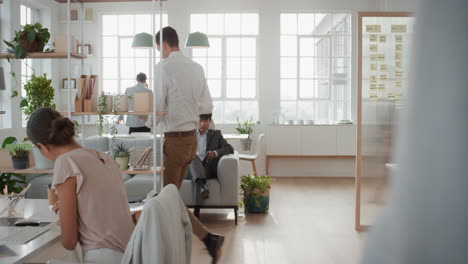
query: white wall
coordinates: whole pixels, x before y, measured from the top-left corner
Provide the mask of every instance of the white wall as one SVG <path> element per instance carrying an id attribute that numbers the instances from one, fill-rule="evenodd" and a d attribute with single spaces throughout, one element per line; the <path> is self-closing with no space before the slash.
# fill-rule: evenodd
<path id="1" fill-rule="evenodd" d="M 353 57 L 352 102 L 352 118 L 356 118 L 356 83 L 357 49 L 356 28 L 357 22 L 356 15 L 358 11 L 414 11 L 414 0 L 399 0 L 395 1 L 381 0 L 290 0 L 286 1 L 272 0 L 239 0 L 235 1 L 219 0 L 171 0 L 164 3 L 164 9 L 168 14 L 169 22 L 178 32 L 182 44 L 189 31 L 189 17 L 192 12 L 258 12 L 260 16 L 260 27 L 258 60 L 259 60 L 258 78 L 259 117 L 263 125 L 256 125 L 253 139 L 260 133 L 264 132 L 264 125 L 272 122 L 272 113 L 279 110 L 279 96 L 280 92 L 279 81 L 279 57 L 280 13 L 284 11 L 351 11 L 353 15 Z M 277 176 L 354 176 L 354 164 L 350 159 L 326 161 L 312 160 L 292 161 L 288 159 L 275 159 L 271 164 L 270 174 Z M 104 4 L 106 3 L 86 4 L 84 6 L 93 8 L 94 24 L 84 24 L 85 32 L 84 42 L 91 44 L 95 56 L 87 59 L 84 63 L 91 64 L 94 73 L 99 74 L 99 63 L 96 49 L 99 45 L 99 14 L 110 12 L 146 12 L 152 8 L 152 3 L 128 3 Z M 224 133 L 235 133 L 234 125 L 218 125 L 217 128 L 222 129 Z M 63 62 L 59 70 L 55 69 L 59 79 L 66 77 L 66 69 Z M 65 20 L 66 6 L 61 4 L 60 17 L 54 17 L 56 21 Z M 56 24 L 57 32 L 66 33 L 66 24 Z M 258 166 L 260 171 L 264 171 L 264 155 L 261 156 Z M 72 32 L 81 32 L 81 25 L 72 24 Z M 246 173 L 250 171 L 250 163 L 242 166 L 241 172 Z M 62 99 L 59 105 L 66 101 L 66 92 L 57 92 Z M 13 131 L 9 130 L 7 132 L 0 130 L 0 140 Z M 95 126 L 86 128 L 87 133 L 96 133 Z M 120 127 L 122 132 L 126 131 L 126 127 Z M 235 147 L 240 142 L 234 142 Z M 78 9 L 78 4 L 73 6 Z"/>

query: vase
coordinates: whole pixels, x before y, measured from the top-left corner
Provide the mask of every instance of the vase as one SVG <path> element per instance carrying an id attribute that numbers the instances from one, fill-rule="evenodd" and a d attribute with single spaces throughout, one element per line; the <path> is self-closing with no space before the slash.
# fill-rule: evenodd
<path id="1" fill-rule="evenodd" d="M 129 157 L 115 157 L 116 162 L 119 164 L 120 170 L 126 170 L 128 169 Z"/>
<path id="2" fill-rule="evenodd" d="M 250 139 L 243 139 L 241 140 L 242 150 L 245 151 L 250 151 L 251 147 L 252 140 Z"/>
<path id="3" fill-rule="evenodd" d="M 243 200 L 245 208 L 245 212 L 248 213 L 268 213 L 269 209 L 269 196 L 270 188 L 267 188 L 264 192 L 260 192 L 258 189 L 248 190 L 244 190 L 244 198 Z"/>
<path id="4" fill-rule="evenodd" d="M 13 168 L 16 170 L 18 170 L 27 169 L 29 166 L 29 157 L 16 158 L 12 157 Z"/>

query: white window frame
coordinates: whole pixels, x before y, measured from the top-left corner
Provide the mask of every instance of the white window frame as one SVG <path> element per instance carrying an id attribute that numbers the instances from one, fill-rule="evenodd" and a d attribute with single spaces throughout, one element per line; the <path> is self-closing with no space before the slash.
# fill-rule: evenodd
<path id="1" fill-rule="evenodd" d="M 103 21 L 103 16 L 109 15 L 113 15 L 117 16 L 122 15 L 130 15 L 134 16 L 141 15 L 152 15 L 152 12 L 113 12 L 109 13 L 99 13 L 99 56 L 98 60 L 99 70 L 99 77 L 101 85 L 100 90 L 103 91 L 104 87 L 104 80 L 117 80 L 117 94 L 124 94 L 127 87 L 122 87 L 122 80 L 128 80 L 121 78 L 120 74 L 121 70 L 121 60 L 126 59 L 133 58 L 131 59 L 144 58 L 135 56 L 131 57 L 121 57 L 120 51 L 120 40 L 124 38 L 132 38 L 133 40 L 134 35 L 118 35 L 119 27 L 117 22 L 117 34 L 113 35 L 104 35 L 102 31 Z M 109 78 L 104 79 L 103 68 L 103 60 L 106 58 L 113 58 L 117 59 L 117 79 L 113 79 Z M 113 57 L 103 57 L 103 37 L 117 37 L 117 56 Z M 151 85 L 153 76 L 153 72 L 151 72 L 153 69 L 152 65 L 152 60 L 150 52 L 148 48 L 148 66 L 149 72 L 145 73 L 147 76 L 148 89 L 153 89 Z M 163 26 L 166 26 L 168 22 L 168 16 L 167 12 L 163 12 Z M 159 59 L 159 53 L 155 47 L 154 52 L 156 52 L 156 60 L 153 64 L 156 64 Z M 159 23 L 159 14 L 156 14 L 155 23 Z M 136 73 L 133 79 L 135 81 L 134 85 L 136 85 Z M 156 28 L 155 32 L 159 32 L 159 28 Z M 137 34 L 141 32 L 133 32 Z M 148 32 L 146 33 L 152 34 L 152 32 Z M 164 22 L 164 16 L 166 19 Z"/>
<path id="2" fill-rule="evenodd" d="M 219 97 L 213 98 L 213 102 L 223 102 L 223 107 L 222 120 L 216 120 L 216 124 L 233 124 L 237 121 L 226 121 L 225 116 L 225 111 L 224 102 L 239 102 L 241 106 L 240 111 L 242 115 L 242 102 L 255 102 L 257 106 L 256 116 L 252 116 L 254 120 L 258 120 L 260 111 L 259 106 L 259 59 L 258 61 L 259 53 L 259 31 L 256 35 L 232 34 L 225 35 L 213 34 L 207 34 L 208 38 L 220 38 L 222 47 L 221 60 L 222 69 L 221 76 L 221 96 Z M 240 67 L 242 67 L 242 58 L 255 58 L 255 78 L 244 78 L 241 76 L 238 78 L 227 78 L 227 38 L 238 38 L 242 40 L 244 38 L 251 38 L 255 39 L 255 57 L 247 56 L 242 56 L 242 47 L 240 47 L 240 51 L 241 55 L 238 57 L 231 57 L 234 58 L 239 58 L 241 61 Z M 242 84 L 242 80 L 255 80 L 255 98 L 242 98 L 242 85 L 240 89 L 240 96 L 237 98 L 227 97 L 227 80 L 239 80 Z M 254 14 L 258 16 L 258 20 L 260 20 L 259 13 L 251 12 L 237 12 L 203 13 L 195 13 L 190 13 L 190 17 L 193 15 L 205 15 L 207 20 L 209 14 L 221 14 L 225 15 L 230 14 Z M 194 56 L 192 50 L 190 50 L 190 58 L 205 58 L 206 60 L 209 58 L 219 58 L 217 57 L 209 57 L 208 55 L 202 56 Z M 205 70 L 206 79 L 209 80 L 207 72 Z M 190 23 L 189 28 L 192 29 L 191 21 Z M 250 117 L 245 116 L 244 119 L 249 119 Z M 242 15 L 240 22 L 242 25 Z M 207 69 L 208 71 L 208 64 Z"/>
<path id="3" fill-rule="evenodd" d="M 342 33 L 320 34 L 300 34 L 299 32 L 295 34 L 286 34 L 280 33 L 280 41 L 282 36 L 294 36 L 297 38 L 296 43 L 296 47 L 297 51 L 296 56 L 284 56 L 280 54 L 280 60 L 283 58 L 295 58 L 296 62 L 296 78 L 285 78 L 281 77 L 281 68 L 280 71 L 280 80 L 296 80 L 296 100 L 288 100 L 280 98 L 280 104 L 291 102 L 296 104 L 296 113 L 295 118 L 290 116 L 288 118 L 298 119 L 300 111 L 299 103 L 307 102 L 314 103 L 314 111 L 315 119 L 317 119 L 319 112 L 319 106 L 315 103 L 324 102 L 330 103 L 331 109 L 329 113 L 329 120 L 325 120 L 331 122 L 338 121 L 338 104 L 343 102 L 343 107 L 346 119 L 351 119 L 352 111 L 351 107 L 352 71 L 352 31 L 351 27 L 352 19 L 352 14 L 348 11 L 312 11 L 308 12 L 281 12 L 280 17 L 280 25 L 282 22 L 281 15 L 286 14 L 294 14 L 298 16 L 301 14 L 342 14 L 347 16 L 348 21 L 349 33 L 347 34 Z M 319 78 L 315 74 L 314 78 L 302 78 L 300 75 L 300 62 L 301 58 L 313 58 L 310 56 L 300 56 L 301 40 L 307 38 L 325 38 L 329 39 L 330 47 L 328 58 L 328 97 L 317 97 L 316 93 L 314 98 L 301 98 L 300 87 L 301 80 L 311 80 L 318 81 L 323 78 Z M 341 58 L 344 58 L 348 60 L 349 69 L 348 69 L 346 81 L 347 81 L 347 88 L 342 91 L 346 94 L 342 100 L 338 100 L 336 92 L 332 81 L 337 80 L 333 77 L 336 61 Z M 337 37 L 347 37 L 349 48 L 349 56 L 334 56 L 334 42 Z M 322 58 L 316 55 L 315 58 Z M 314 68 L 315 73 L 319 72 Z M 297 26 L 299 26 L 299 21 L 297 21 Z"/>

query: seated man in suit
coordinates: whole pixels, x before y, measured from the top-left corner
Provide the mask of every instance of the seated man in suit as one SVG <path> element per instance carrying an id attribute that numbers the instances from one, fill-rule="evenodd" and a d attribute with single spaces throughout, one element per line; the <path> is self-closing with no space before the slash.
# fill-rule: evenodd
<path id="1" fill-rule="evenodd" d="M 192 179 L 194 201 L 200 201 L 200 197 L 206 200 L 209 196 L 209 191 L 205 184 L 208 179 L 212 179 L 217 177 L 217 167 L 220 159 L 223 155 L 235 153 L 233 147 L 224 139 L 220 130 L 209 129 L 212 121 L 212 114 L 204 114 L 200 116 L 198 130 L 197 129 L 198 143 L 197 154 L 195 158 L 191 163 L 187 172 L 186 178 Z"/>

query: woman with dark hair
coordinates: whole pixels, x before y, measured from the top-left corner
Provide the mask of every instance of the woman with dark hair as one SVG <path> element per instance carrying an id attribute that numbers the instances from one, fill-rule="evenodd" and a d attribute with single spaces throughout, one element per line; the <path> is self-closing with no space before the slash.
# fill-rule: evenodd
<path id="1" fill-rule="evenodd" d="M 74 250 L 78 241 L 83 249 L 84 262 L 107 263 L 120 263 L 123 253 L 130 238 L 134 227 L 129 210 L 128 199 L 117 163 L 109 155 L 93 150 L 84 148 L 74 140 L 75 132 L 75 125 L 71 120 L 60 115 L 56 110 L 49 108 L 40 108 L 30 116 L 27 126 L 27 134 L 32 143 L 37 146 L 42 154 L 51 161 L 55 161 L 53 181 L 52 185 L 58 195 L 59 201 L 55 209 L 60 214 L 61 242 L 66 249 Z"/>

